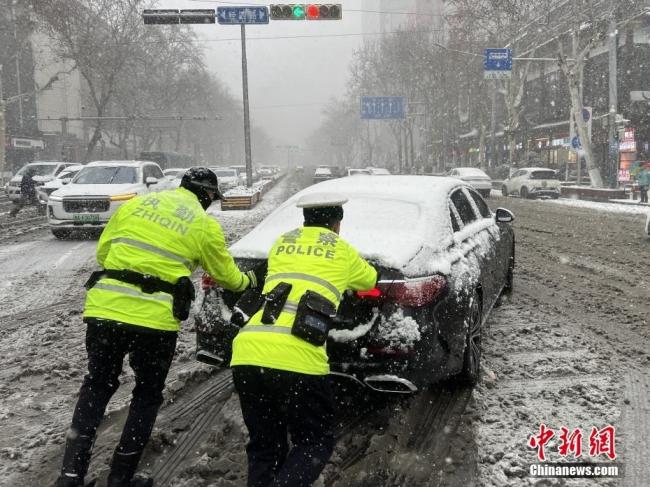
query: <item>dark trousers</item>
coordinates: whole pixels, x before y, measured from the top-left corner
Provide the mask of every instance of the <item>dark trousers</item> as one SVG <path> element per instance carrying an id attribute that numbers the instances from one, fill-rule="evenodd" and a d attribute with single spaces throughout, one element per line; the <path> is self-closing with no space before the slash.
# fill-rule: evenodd
<path id="1" fill-rule="evenodd" d="M 255 487 L 304 487 L 310 486 L 318 477 L 332 454 L 335 442 L 333 431 L 334 417 L 334 404 L 328 376 L 315 376 L 253 366 L 234 366 L 232 370 L 235 387 L 239 395 L 243 416 L 250 438 L 247 448 L 248 466 L 248 487 Z M 292 447 L 289 451 L 288 434 L 291 435 Z"/>
<path id="2" fill-rule="evenodd" d="M 24 207 L 30 205 L 36 205 L 38 202 L 36 196 L 21 197 L 21 199 L 14 203 L 12 208 L 9 213 L 9 216 L 13 217 L 17 215 L 20 210 Z"/>
<path id="3" fill-rule="evenodd" d="M 648 186 L 641 186 L 639 187 L 640 195 L 640 202 L 643 203 L 647 203 L 648 201 Z"/>
<path id="4" fill-rule="evenodd" d="M 73 415 L 71 430 L 71 437 L 87 438 L 92 442 L 111 396 L 117 390 L 124 357 L 128 354 L 130 365 L 135 373 L 135 387 L 133 391 L 128 415 L 116 453 L 134 458 L 136 465 L 149 438 L 155 422 L 158 410 L 163 400 L 162 390 L 174 355 L 177 333 L 152 330 L 146 328 L 110 322 L 87 323 L 86 346 L 88 357 L 88 373 L 84 379 Z M 85 455 L 68 455 L 66 450 L 65 458 L 79 458 Z M 64 459 L 63 473 L 71 469 Z M 83 478 L 86 471 L 71 472 Z M 74 468 L 82 470 L 87 469 L 87 465 L 82 465 Z"/>

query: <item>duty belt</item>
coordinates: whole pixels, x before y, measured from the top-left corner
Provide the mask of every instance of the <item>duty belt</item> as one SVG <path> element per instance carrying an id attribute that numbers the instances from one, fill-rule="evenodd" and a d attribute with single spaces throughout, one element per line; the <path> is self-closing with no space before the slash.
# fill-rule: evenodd
<path id="1" fill-rule="evenodd" d="M 149 294 L 157 292 L 163 292 L 173 296 L 175 292 L 175 285 L 163 280 L 158 277 L 129 270 L 121 270 L 105 269 L 92 273 L 90 278 L 85 285 L 86 289 L 92 288 L 101 277 L 106 277 L 124 282 L 128 284 L 139 286 L 144 293 Z"/>

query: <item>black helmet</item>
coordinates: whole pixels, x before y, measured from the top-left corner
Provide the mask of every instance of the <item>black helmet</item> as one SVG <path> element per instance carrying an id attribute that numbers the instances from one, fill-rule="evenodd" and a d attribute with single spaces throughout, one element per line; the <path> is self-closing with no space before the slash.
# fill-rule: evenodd
<path id="1" fill-rule="evenodd" d="M 214 201 L 221 198 L 218 185 L 218 180 L 216 174 L 208 168 L 202 167 L 193 167 L 186 171 L 181 180 L 180 186 L 190 191 L 196 195 L 204 209 L 207 209 L 214 200 L 209 197 L 208 190 L 215 193 Z"/>

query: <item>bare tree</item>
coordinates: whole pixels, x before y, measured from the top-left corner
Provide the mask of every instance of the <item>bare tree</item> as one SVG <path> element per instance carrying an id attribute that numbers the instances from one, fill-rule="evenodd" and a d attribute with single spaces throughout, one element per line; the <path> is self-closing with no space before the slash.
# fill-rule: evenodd
<path id="1" fill-rule="evenodd" d="M 103 117 L 112 102 L 118 85 L 138 45 L 145 35 L 139 11 L 145 6 L 145 0 L 31 0 L 35 11 L 39 16 L 49 34 L 56 42 L 55 52 L 61 59 L 70 60 L 86 82 L 94 110 L 94 114 L 97 118 L 92 135 L 86 149 L 86 160 L 91 158 L 96 146 L 102 138 Z"/>

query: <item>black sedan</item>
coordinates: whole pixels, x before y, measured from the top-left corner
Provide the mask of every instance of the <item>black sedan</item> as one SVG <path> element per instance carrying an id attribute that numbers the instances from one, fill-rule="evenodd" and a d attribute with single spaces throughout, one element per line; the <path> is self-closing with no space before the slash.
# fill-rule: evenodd
<path id="1" fill-rule="evenodd" d="M 328 181 L 310 187 L 293 196 L 232 247 L 231 251 L 241 268 L 264 272 L 267 253 L 278 236 L 302 224 L 302 213 L 294 204 L 303 195 L 316 192 L 339 193 L 348 197 L 340 235 L 357 248 L 362 255 L 380 269 L 380 280 L 375 289 L 365 292 L 346 292 L 338 311 L 335 329 L 331 330 L 327 344 L 331 373 L 380 391 L 410 393 L 442 379 L 453 377 L 472 385 L 479 379 L 483 326 L 491 309 L 503 295 L 512 292 L 515 248 L 514 232 L 509 224 L 515 218 L 509 210 L 499 209 L 493 214 L 482 198 L 472 187 L 458 179 L 422 176 L 357 176 Z M 207 278 L 204 282 L 204 295 L 197 315 L 198 359 L 212 363 L 221 363 L 228 354 L 228 342 L 238 331 L 225 325 L 238 295 L 222 290 Z"/>

